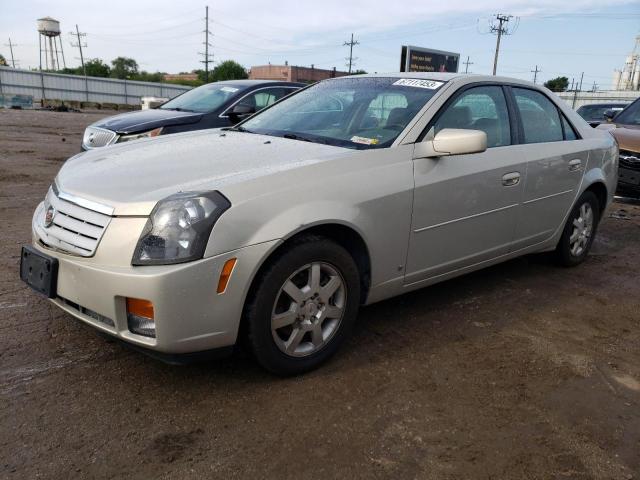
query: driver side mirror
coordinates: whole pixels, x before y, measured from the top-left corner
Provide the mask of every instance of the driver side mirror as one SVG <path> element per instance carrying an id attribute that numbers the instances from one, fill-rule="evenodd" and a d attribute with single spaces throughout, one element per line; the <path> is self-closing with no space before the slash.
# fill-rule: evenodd
<path id="1" fill-rule="evenodd" d="M 255 113 L 255 107 L 245 104 L 236 104 L 228 113 L 229 119 L 234 123 L 238 123 L 242 119 L 247 117 Z"/>
<path id="2" fill-rule="evenodd" d="M 431 140 L 425 140 L 415 144 L 414 151 L 414 158 L 429 158 L 456 155 L 479 153 L 486 151 L 487 147 L 487 136 L 485 132 L 480 130 L 462 129 L 448 129 L 446 128 L 437 133 Z"/>
<path id="3" fill-rule="evenodd" d="M 603 115 L 606 120 L 610 122 L 612 121 L 618 112 L 612 109 L 609 109 L 605 111 Z"/>

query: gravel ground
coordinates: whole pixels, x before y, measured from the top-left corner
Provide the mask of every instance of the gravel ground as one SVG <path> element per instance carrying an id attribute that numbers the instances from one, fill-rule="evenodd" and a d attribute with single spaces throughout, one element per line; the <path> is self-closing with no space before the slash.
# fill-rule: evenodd
<path id="1" fill-rule="evenodd" d="M 83 127 L 105 113 L 60 113 L 29 111 L 0 111 L 0 478 L 65 478 L 193 479 L 198 478 L 587 479 L 640 479 L 640 472 L 640 206 L 616 202 L 604 217 L 591 257 L 575 269 L 558 269 L 543 255 L 529 256 L 362 309 L 354 337 L 334 360 L 315 373 L 284 380 L 266 374 L 242 354 L 212 363 L 180 367 L 165 365 L 133 352 L 54 308 L 18 280 L 19 247 L 30 240 L 30 216 L 64 160 L 78 151 Z"/>

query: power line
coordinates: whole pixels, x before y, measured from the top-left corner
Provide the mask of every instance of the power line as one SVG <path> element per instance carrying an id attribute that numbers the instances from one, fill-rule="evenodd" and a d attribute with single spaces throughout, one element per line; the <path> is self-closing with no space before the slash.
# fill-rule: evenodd
<path id="1" fill-rule="evenodd" d="M 16 44 L 12 43 L 10 36 L 9 39 L 9 43 L 4 45 L 7 46 L 8 46 L 10 50 L 10 53 L 12 65 L 13 68 L 16 68 L 15 63 L 15 61 L 13 51 L 13 46 L 17 46 Z"/>
<path id="2" fill-rule="evenodd" d="M 475 64 L 468 59 L 471 57 L 467 56 L 467 61 L 462 63 L 465 65 L 465 74 L 470 73 L 468 70 L 469 66 Z"/>
<path id="3" fill-rule="evenodd" d="M 497 36 L 496 48 L 495 53 L 493 69 L 493 74 L 495 77 L 497 70 L 497 65 L 499 53 L 500 43 L 502 35 L 510 35 L 514 33 L 517 27 L 517 16 L 516 18 L 516 22 L 513 28 L 509 29 L 507 25 L 509 21 L 514 18 L 512 15 L 496 14 L 495 17 L 490 26 L 490 32 L 496 34 Z"/>
<path id="4" fill-rule="evenodd" d="M 213 62 L 213 54 L 209 54 L 209 47 L 212 47 L 212 45 L 209 41 L 209 35 L 212 34 L 209 29 L 209 8 L 207 5 L 205 8 L 205 31 L 204 29 L 205 37 L 204 45 L 205 47 L 205 53 L 198 53 L 204 56 L 204 60 L 201 60 L 200 63 L 204 63 L 205 67 L 205 83 L 209 83 L 209 64 Z"/>
<path id="5" fill-rule="evenodd" d="M 359 41 L 354 41 L 354 35 L 352 32 L 351 37 L 351 41 L 347 42 L 344 42 L 343 46 L 348 46 L 350 47 L 350 51 L 348 59 L 348 73 L 350 74 L 352 71 L 352 67 L 354 63 L 355 62 L 353 61 L 358 59 L 353 57 L 353 48 L 355 45 L 359 45 Z"/>
<path id="6" fill-rule="evenodd" d="M 539 74 L 541 71 L 540 69 L 539 71 L 537 64 L 535 67 L 535 70 L 531 70 L 531 73 L 534 73 L 533 83 L 536 84 L 538 72 Z"/>

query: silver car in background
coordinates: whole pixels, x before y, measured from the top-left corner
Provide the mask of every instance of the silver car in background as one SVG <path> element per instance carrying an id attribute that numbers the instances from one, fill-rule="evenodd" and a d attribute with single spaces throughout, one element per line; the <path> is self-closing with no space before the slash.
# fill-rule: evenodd
<path id="1" fill-rule="evenodd" d="M 593 129 L 548 90 L 524 81 L 498 77 L 404 73 L 348 77 L 323 81 L 277 103 L 235 127 L 221 132 L 190 132 L 86 152 L 68 160 L 33 217 L 33 245 L 23 247 L 21 277 L 71 315 L 134 346 L 167 359 L 233 346 L 242 338 L 262 366 L 278 374 L 295 374 L 314 368 L 334 354 L 351 331 L 360 307 L 531 252 L 553 251 L 560 264 L 571 266 L 583 262 L 593 241 L 599 219 L 612 198 L 617 178 L 617 146 L 611 135 Z"/>

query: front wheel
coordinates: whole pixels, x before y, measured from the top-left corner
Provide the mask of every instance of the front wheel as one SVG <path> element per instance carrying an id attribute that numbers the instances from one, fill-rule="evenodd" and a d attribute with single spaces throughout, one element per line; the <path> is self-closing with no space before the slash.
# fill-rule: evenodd
<path id="1" fill-rule="evenodd" d="M 248 343 L 255 357 L 264 368 L 279 375 L 289 375 L 298 374 L 315 368 L 332 356 L 348 336 L 356 317 L 360 299 L 360 282 L 358 269 L 352 257 L 343 247 L 324 237 L 308 236 L 294 241 L 291 245 L 272 259 L 261 274 L 245 309 L 245 318 Z"/>
<path id="2" fill-rule="evenodd" d="M 587 256 L 593 242 L 600 217 L 600 206 L 597 198 L 594 193 L 587 191 L 577 201 L 568 218 L 561 238 L 556 248 L 556 257 L 559 263 L 564 266 L 574 266 L 582 263 Z"/>

